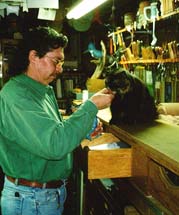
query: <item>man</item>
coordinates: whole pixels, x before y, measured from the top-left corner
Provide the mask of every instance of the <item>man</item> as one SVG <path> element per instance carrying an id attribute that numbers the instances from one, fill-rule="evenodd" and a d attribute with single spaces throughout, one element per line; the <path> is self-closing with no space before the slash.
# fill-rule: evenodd
<path id="1" fill-rule="evenodd" d="M 91 129 L 94 120 L 98 110 L 109 106 L 114 96 L 108 89 L 104 89 L 94 95 L 88 100 L 74 113 L 67 120 L 63 120 L 59 112 L 53 89 L 49 85 L 62 71 L 62 66 L 64 62 L 64 48 L 66 47 L 68 40 L 66 36 L 58 33 L 54 30 L 48 27 L 38 27 L 28 32 L 24 37 L 19 46 L 9 67 L 9 73 L 10 79 L 4 86 L 0 93 L 0 164 L 5 175 L 5 180 L 1 198 L 1 205 L 2 215 L 34 215 L 38 214 L 51 215 L 59 215 L 63 213 L 63 208 L 66 195 L 65 181 L 69 176 L 72 170 L 73 159 L 72 158 L 72 152 L 86 136 Z"/>

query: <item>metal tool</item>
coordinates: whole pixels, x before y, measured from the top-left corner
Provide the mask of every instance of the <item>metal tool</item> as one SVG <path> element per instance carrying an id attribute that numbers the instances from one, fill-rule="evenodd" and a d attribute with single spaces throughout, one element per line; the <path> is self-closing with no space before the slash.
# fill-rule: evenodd
<path id="1" fill-rule="evenodd" d="M 156 22 L 155 18 L 153 18 L 152 23 L 153 23 L 152 34 L 152 39 L 151 46 L 155 46 L 157 42 L 157 38 L 155 34 L 155 22 Z"/>

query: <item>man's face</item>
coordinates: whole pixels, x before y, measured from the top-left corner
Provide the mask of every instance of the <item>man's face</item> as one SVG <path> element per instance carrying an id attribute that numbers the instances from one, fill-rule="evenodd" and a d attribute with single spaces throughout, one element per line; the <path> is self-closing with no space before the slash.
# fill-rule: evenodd
<path id="1" fill-rule="evenodd" d="M 59 49 L 54 49 L 54 50 L 47 53 L 41 58 L 40 58 L 37 56 L 33 59 L 33 63 L 30 59 L 30 64 L 27 73 L 28 75 L 37 81 L 45 85 L 47 85 L 57 78 L 57 76 L 63 72 L 63 70 L 62 66 L 64 62 L 64 49 L 62 48 L 57 48 Z"/>

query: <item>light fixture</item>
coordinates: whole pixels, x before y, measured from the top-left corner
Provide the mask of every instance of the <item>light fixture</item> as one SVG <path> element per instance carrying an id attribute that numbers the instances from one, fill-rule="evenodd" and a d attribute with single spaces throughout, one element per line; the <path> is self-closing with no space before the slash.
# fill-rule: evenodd
<path id="1" fill-rule="evenodd" d="M 82 1 L 69 11 L 66 16 L 68 20 L 69 19 L 78 19 L 91 11 L 97 7 L 102 4 L 106 1 L 108 0 L 82 0 Z"/>

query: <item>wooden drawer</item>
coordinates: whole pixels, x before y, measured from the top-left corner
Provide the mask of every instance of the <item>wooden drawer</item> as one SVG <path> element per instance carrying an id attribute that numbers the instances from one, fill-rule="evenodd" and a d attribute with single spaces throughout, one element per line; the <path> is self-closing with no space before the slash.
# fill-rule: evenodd
<path id="1" fill-rule="evenodd" d="M 103 135 L 92 141 L 86 140 L 82 142 L 81 146 L 80 154 L 77 155 L 78 159 L 82 156 L 83 158 L 79 164 L 84 170 L 86 174 L 88 179 L 112 178 L 125 177 L 130 177 L 132 173 L 131 174 L 132 154 L 132 150 L 129 145 L 125 144 L 121 142 L 121 148 L 109 149 L 104 150 L 102 149 L 92 149 L 92 146 L 99 146 L 99 145 L 108 143 L 111 144 L 115 142 L 118 142 L 120 146 L 120 140 L 112 134 L 110 133 L 104 133 Z"/>
<path id="2" fill-rule="evenodd" d="M 138 187 L 131 184 L 129 180 L 123 179 L 117 179 L 118 183 L 119 191 L 123 197 L 124 199 L 125 197 L 128 201 L 128 203 L 130 203 L 139 211 L 141 215 L 168 215 L 170 214 L 166 213 L 166 209 L 162 206 L 160 202 L 155 200 L 152 196 L 146 196 Z"/>
<path id="3" fill-rule="evenodd" d="M 178 215 L 179 213 L 179 203 L 178 205 L 179 199 L 179 184 L 177 185 L 174 184 L 176 183 L 172 180 L 176 178 L 174 176 L 171 180 L 168 173 L 170 173 L 179 178 L 179 176 L 176 175 L 165 168 L 159 164 L 151 160 L 149 164 L 149 186 L 150 194 L 155 198 L 162 203 L 162 205 L 170 211 L 170 214 L 169 212 L 166 214 Z"/>
<path id="4" fill-rule="evenodd" d="M 140 189 L 146 194 L 144 195 L 148 195 L 148 163 L 149 159 L 147 155 L 145 150 L 141 147 L 138 145 L 136 144 L 132 146 L 132 155 L 133 159 L 132 164 L 132 176 L 130 179 L 131 183 L 133 183 Z"/>
<path id="5" fill-rule="evenodd" d="M 118 192 L 118 188 L 116 187 L 115 186 L 111 179 L 104 179 L 100 179 L 98 180 L 88 180 L 88 183 L 86 183 L 86 191 L 85 202 L 86 200 L 85 209 L 85 215 L 112 215 L 116 215 L 123 214 L 123 210 L 124 206 L 121 202 L 122 197 L 120 192 Z"/>

